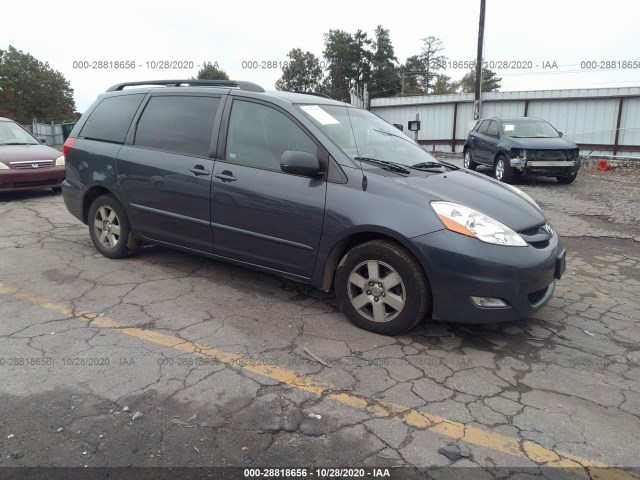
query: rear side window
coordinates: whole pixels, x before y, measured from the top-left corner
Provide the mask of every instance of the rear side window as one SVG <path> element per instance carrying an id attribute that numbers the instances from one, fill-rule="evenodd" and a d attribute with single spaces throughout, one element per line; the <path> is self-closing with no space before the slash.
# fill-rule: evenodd
<path id="1" fill-rule="evenodd" d="M 195 96 L 181 96 L 157 96 L 150 99 L 143 112 L 138 123 L 134 145 L 148 147 L 160 150 L 198 156 L 209 156 L 215 118 L 221 100 L 215 97 Z"/>
<path id="2" fill-rule="evenodd" d="M 145 95 L 143 94 L 130 94 L 104 98 L 93 111 L 78 136 L 94 139 L 112 142 L 123 143 L 134 116 Z"/>

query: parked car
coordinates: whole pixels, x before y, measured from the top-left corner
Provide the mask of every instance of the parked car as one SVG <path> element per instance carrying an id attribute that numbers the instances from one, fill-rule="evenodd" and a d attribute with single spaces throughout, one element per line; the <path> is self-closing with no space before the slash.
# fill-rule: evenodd
<path id="1" fill-rule="evenodd" d="M 57 150 L 45 145 L 19 124 L 9 119 L 0 117 L 0 191 L 10 191 L 51 188 L 59 192 L 60 186 L 66 175 L 63 155 Z"/>
<path id="2" fill-rule="evenodd" d="M 581 164 L 578 145 L 567 139 L 549 123 L 542 119 L 530 117 L 497 117 L 480 120 L 469 134 L 463 150 L 465 168 L 474 170 L 480 163 L 494 168 L 495 178 L 508 184 L 516 178 L 527 175 L 556 177 L 558 182 L 564 184 L 572 183 L 576 178 Z"/>
<path id="3" fill-rule="evenodd" d="M 133 254 L 143 241 L 175 248 L 298 280 L 327 291 L 334 288 L 343 312 L 355 325 L 381 334 L 400 334 L 427 317 L 446 321 L 479 323 L 515 320 L 533 314 L 549 300 L 565 268 L 565 250 L 538 205 L 522 191 L 472 171 L 440 162 L 395 127 L 367 111 L 323 97 L 287 92 L 268 92 L 249 82 L 176 80 L 117 84 L 100 96 L 81 118 L 64 145 L 67 174 L 62 193 L 68 210 L 87 225 L 94 247 L 106 257 L 121 258 Z"/>

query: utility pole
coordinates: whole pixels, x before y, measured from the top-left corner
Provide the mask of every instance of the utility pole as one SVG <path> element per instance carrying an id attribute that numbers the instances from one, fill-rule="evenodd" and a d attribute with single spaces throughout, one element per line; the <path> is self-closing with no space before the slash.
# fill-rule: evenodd
<path id="1" fill-rule="evenodd" d="M 480 15 L 478 37 L 477 57 L 476 64 L 475 92 L 474 101 L 474 120 L 480 120 L 481 91 L 482 73 L 483 46 L 485 15 L 485 8 L 486 0 L 481 0 L 480 11 Z"/>

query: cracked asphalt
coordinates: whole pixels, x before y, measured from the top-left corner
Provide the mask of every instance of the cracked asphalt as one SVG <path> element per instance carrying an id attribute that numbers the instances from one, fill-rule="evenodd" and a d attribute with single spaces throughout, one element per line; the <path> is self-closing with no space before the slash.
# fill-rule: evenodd
<path id="1" fill-rule="evenodd" d="M 565 186 L 546 179 L 516 184 L 540 204 L 568 249 L 567 270 L 549 304 L 531 318 L 515 323 L 478 326 L 426 323 L 404 336 L 385 337 L 357 329 L 340 313 L 334 296 L 279 278 L 160 247 L 145 247 L 135 258 L 111 261 L 94 251 L 86 228 L 66 211 L 61 195 L 46 191 L 0 195 L 0 466 L 172 466 L 238 466 L 242 467 L 357 466 L 416 469 L 448 466 L 497 468 L 566 467 L 591 475 L 600 467 L 599 478 L 636 478 L 627 469 L 640 467 L 640 176 L 637 171 L 600 172 L 584 168 L 574 184 Z M 451 461 L 437 450 L 454 441 L 468 446 L 473 457 Z"/>

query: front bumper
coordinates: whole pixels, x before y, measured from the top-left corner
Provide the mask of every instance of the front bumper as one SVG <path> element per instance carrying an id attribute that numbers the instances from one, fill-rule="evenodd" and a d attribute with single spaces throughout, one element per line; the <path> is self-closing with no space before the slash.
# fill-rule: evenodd
<path id="1" fill-rule="evenodd" d="M 472 238 L 446 230 L 442 230 L 412 239 L 430 283 L 432 295 L 432 318 L 448 322 L 467 323 L 490 323 L 512 321 L 530 316 L 540 309 L 552 297 L 557 276 L 562 273 L 565 264 L 559 260 L 564 250 L 561 245 L 558 237 L 555 233 L 545 247 L 507 247 L 488 244 Z M 480 307 L 471 301 L 471 296 L 497 298 L 506 301 L 509 307 Z"/>
<path id="2" fill-rule="evenodd" d="M 511 167 L 521 175 L 560 176 L 567 176 L 575 174 L 581 168 L 581 161 L 580 157 L 568 160 L 525 160 L 517 157 L 510 159 Z"/>
<path id="3" fill-rule="evenodd" d="M 59 187 L 66 176 L 65 166 L 54 166 L 52 167 L 33 169 L 4 169 L 0 170 L 0 191 L 16 191 Z"/>

